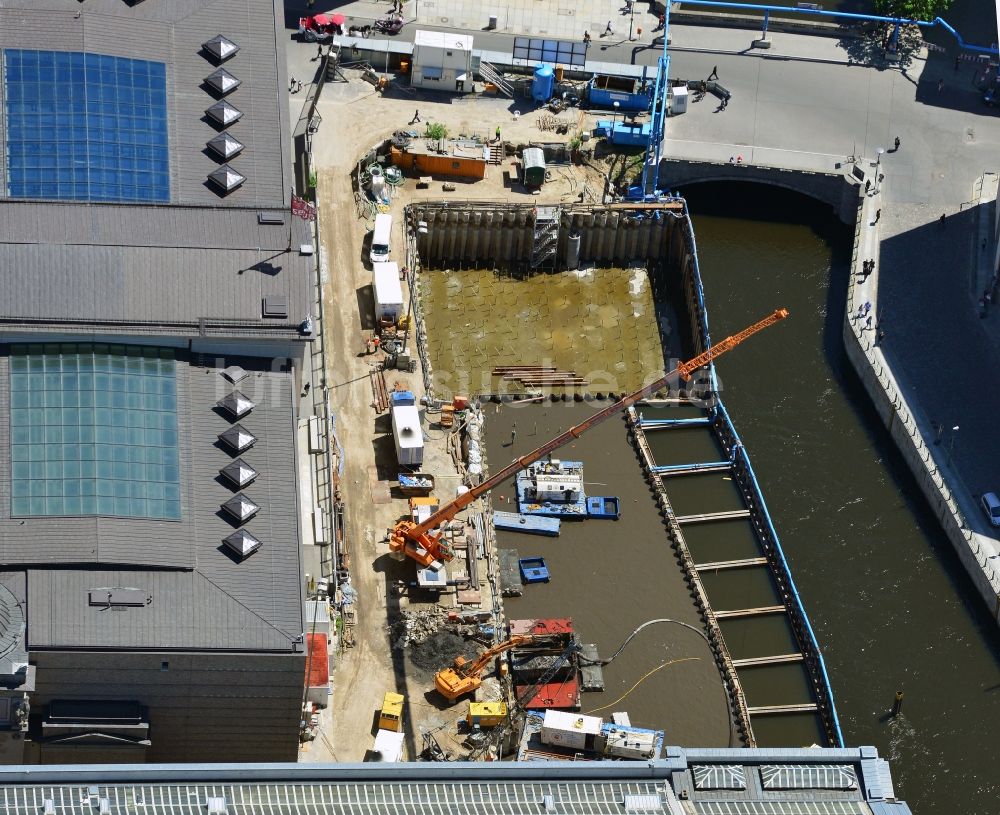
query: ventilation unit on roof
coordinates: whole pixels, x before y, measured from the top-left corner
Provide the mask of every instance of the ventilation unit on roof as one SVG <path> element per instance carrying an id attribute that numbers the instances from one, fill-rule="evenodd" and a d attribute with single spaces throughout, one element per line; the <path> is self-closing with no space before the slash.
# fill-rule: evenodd
<path id="1" fill-rule="evenodd" d="M 257 439 L 240 424 L 236 424 L 231 427 L 219 435 L 219 439 L 232 451 L 236 453 L 241 453 L 253 446 Z"/>
<path id="2" fill-rule="evenodd" d="M 255 480 L 258 475 L 258 471 L 239 458 L 224 466 L 219 472 L 238 488 L 243 488 Z"/>
<path id="3" fill-rule="evenodd" d="M 239 51 L 239 46 L 224 36 L 220 34 L 211 39 L 203 44 L 203 48 L 219 62 L 224 62 Z"/>
<path id="4" fill-rule="evenodd" d="M 259 511 L 260 507 L 243 493 L 239 493 L 221 505 L 224 510 L 241 523 L 248 521 Z"/>
<path id="5" fill-rule="evenodd" d="M 244 529 L 240 529 L 222 540 L 224 544 L 242 558 L 247 557 L 255 551 L 262 545 L 260 540 Z"/>
<path id="6" fill-rule="evenodd" d="M 207 146 L 218 156 L 227 161 L 240 153 L 244 148 L 244 144 L 229 133 L 223 131 L 207 142 Z"/>
<path id="7" fill-rule="evenodd" d="M 217 406 L 225 410 L 237 419 L 241 418 L 250 412 L 256 406 L 254 402 L 237 390 L 235 390 L 216 402 Z"/>
<path id="8" fill-rule="evenodd" d="M 221 94 L 225 95 L 236 89 L 241 84 L 241 80 L 234 76 L 222 67 L 218 69 L 205 78 L 205 82 Z"/>
<path id="9" fill-rule="evenodd" d="M 221 375 L 234 384 L 249 376 L 249 373 L 239 365 L 231 365 L 220 371 Z"/>
<path id="10" fill-rule="evenodd" d="M 241 111 L 227 101 L 223 100 L 212 105 L 206 109 L 206 114 L 223 126 L 228 127 L 240 119 L 244 115 Z"/>

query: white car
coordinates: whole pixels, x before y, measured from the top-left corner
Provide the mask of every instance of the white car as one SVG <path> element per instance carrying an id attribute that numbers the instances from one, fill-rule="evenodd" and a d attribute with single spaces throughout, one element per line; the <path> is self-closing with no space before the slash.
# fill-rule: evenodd
<path id="1" fill-rule="evenodd" d="M 985 513 L 991 524 L 995 527 L 1000 527 L 1000 498 L 993 492 L 987 492 L 982 495 L 981 504 Z"/>

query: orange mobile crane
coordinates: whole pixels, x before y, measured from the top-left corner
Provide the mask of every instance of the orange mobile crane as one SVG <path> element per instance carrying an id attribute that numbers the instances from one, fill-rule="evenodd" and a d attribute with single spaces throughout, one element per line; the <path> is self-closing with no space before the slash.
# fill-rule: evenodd
<path id="1" fill-rule="evenodd" d="M 435 675 L 435 687 L 448 701 L 454 701 L 464 694 L 473 692 L 481 686 L 483 672 L 493 658 L 509 650 L 525 645 L 549 642 L 556 639 L 550 635 L 517 635 L 485 651 L 478 658 L 470 662 L 460 655 L 455 659 L 454 666 L 443 669 Z"/>
<path id="2" fill-rule="evenodd" d="M 630 407 L 664 387 L 675 373 L 687 382 L 693 372 L 724 354 L 755 334 L 787 317 L 789 312 L 785 309 L 778 309 L 768 316 L 738 333 L 722 340 L 689 361 L 680 363 L 663 377 L 597 412 L 579 424 L 570 428 L 526 455 L 515 460 L 479 485 L 460 495 L 439 509 L 421 524 L 408 520 L 400 520 L 391 531 L 389 542 L 390 554 L 399 559 L 410 557 L 426 569 L 438 562 L 450 562 L 454 556 L 453 547 L 440 535 L 433 532 L 436 527 L 451 520 L 480 496 L 553 451 L 572 441 L 610 417 Z"/>

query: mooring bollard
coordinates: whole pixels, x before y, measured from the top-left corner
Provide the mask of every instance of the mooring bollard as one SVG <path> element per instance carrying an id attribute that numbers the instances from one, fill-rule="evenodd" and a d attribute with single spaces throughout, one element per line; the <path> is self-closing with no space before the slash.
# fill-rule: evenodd
<path id="1" fill-rule="evenodd" d="M 900 714 L 904 693 L 901 691 L 896 691 L 894 701 L 891 714 L 892 717 L 896 717 Z"/>

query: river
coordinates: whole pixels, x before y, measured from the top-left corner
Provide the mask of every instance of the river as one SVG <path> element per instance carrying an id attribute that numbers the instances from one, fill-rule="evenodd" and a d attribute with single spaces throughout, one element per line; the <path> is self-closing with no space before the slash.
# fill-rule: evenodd
<path id="1" fill-rule="evenodd" d="M 705 184 L 686 190 L 693 216 L 712 335 L 717 340 L 780 306 L 790 308 L 791 317 L 718 363 L 724 399 L 751 455 L 799 588 L 826 658 L 847 744 L 873 744 L 891 761 L 897 792 L 918 813 L 949 811 L 969 815 L 995 815 L 1000 809 L 998 722 L 1000 718 L 1000 636 L 872 408 L 842 349 L 841 333 L 852 237 L 827 207 L 788 192 L 760 187 Z M 887 714 L 897 690 L 905 692 L 901 715 L 893 720 Z"/>

